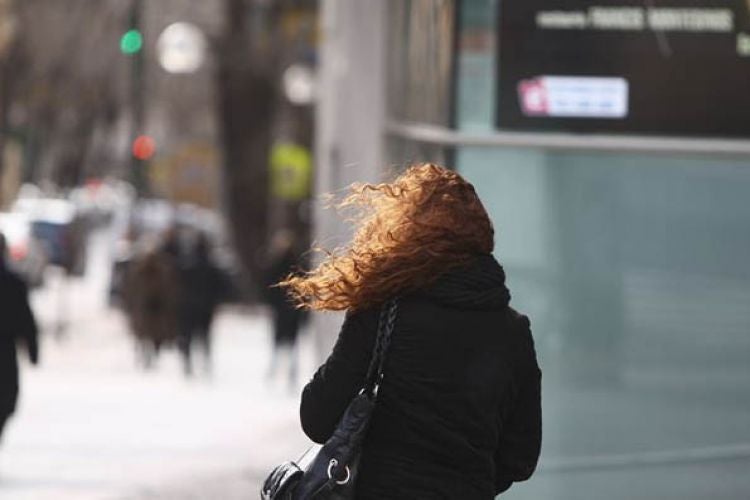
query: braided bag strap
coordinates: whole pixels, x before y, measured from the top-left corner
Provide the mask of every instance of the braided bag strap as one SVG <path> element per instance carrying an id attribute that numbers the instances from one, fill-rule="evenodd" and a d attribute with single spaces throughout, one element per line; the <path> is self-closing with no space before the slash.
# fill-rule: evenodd
<path id="1" fill-rule="evenodd" d="M 379 318 L 377 335 L 366 379 L 365 391 L 371 395 L 376 396 L 381 381 L 383 377 L 383 370 L 386 354 L 390 344 L 396 320 L 398 308 L 398 299 L 394 298 L 389 300 L 382 306 Z"/>

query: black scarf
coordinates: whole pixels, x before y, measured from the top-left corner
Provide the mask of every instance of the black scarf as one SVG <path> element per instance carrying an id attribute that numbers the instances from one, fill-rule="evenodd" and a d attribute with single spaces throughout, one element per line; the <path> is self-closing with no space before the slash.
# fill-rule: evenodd
<path id="1" fill-rule="evenodd" d="M 444 305 L 463 309 L 482 310 L 493 310 L 506 308 L 510 301 L 510 293 L 505 284 L 505 274 L 503 268 L 491 254 L 480 255 L 466 266 L 451 270 L 440 276 L 435 283 L 421 292 L 425 295 Z"/>

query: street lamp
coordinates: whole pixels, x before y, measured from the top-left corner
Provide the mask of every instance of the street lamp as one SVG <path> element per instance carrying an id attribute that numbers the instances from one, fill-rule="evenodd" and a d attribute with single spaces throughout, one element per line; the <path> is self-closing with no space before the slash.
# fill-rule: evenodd
<path id="1" fill-rule="evenodd" d="M 307 105 L 312 104 L 315 98 L 316 88 L 315 76 L 312 68 L 304 64 L 296 63 L 288 67 L 284 72 L 282 76 L 282 83 L 284 90 L 286 96 L 290 102 L 296 105 Z"/>
<path id="2" fill-rule="evenodd" d="M 158 38 L 156 47 L 159 61 L 164 70 L 170 73 L 186 74 L 195 72 L 201 67 L 205 59 L 206 41 L 204 34 L 197 26 L 186 22 L 176 22 L 166 27 Z"/>

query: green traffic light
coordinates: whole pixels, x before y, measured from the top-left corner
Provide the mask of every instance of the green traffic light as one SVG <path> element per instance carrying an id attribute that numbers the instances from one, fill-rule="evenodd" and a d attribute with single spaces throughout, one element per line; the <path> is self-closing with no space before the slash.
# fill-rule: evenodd
<path id="1" fill-rule="evenodd" d="M 129 55 L 134 54 L 140 51 L 143 45 L 143 39 L 142 35 L 139 30 L 135 29 L 131 29 L 126 32 L 122 37 L 120 41 L 120 48 L 123 53 Z"/>

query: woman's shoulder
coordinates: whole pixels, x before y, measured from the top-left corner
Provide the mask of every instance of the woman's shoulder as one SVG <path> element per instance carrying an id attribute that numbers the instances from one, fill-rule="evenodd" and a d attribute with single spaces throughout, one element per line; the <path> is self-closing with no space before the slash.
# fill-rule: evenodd
<path id="1" fill-rule="evenodd" d="M 380 308 L 376 306 L 365 308 L 346 311 L 340 333 L 339 337 L 342 343 L 349 345 L 356 345 L 371 346 L 374 342 L 378 327 Z"/>
<path id="2" fill-rule="evenodd" d="M 518 311 L 512 307 L 508 306 L 506 311 L 509 319 L 512 324 L 517 332 L 522 335 L 530 335 L 530 328 L 531 324 L 530 320 L 528 316 Z"/>
<path id="3" fill-rule="evenodd" d="M 0 273 L 0 280 L 2 280 L 2 285 L 6 290 L 11 290 L 15 293 L 20 292 L 24 292 L 27 290 L 27 286 L 25 280 L 16 272 L 9 269 L 3 269 Z"/>
<path id="4" fill-rule="evenodd" d="M 516 364 L 525 371 L 530 369 L 535 372 L 539 372 L 535 345 L 531 327 L 531 322 L 528 316 L 508 306 L 508 316 L 510 320 L 513 343 L 515 347 L 515 354 Z"/>
<path id="5" fill-rule="evenodd" d="M 351 309 L 346 311 L 344 320 L 345 322 L 364 327 L 370 327 L 378 323 L 381 306 L 379 305 L 360 309 Z"/>

